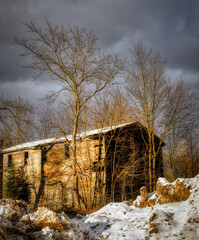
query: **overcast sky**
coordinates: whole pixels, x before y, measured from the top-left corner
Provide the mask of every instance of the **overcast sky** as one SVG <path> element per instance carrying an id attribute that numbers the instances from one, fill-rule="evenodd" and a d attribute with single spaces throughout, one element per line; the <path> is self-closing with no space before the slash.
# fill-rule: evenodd
<path id="1" fill-rule="evenodd" d="M 20 22 L 26 22 L 33 21 L 40 25 L 44 25 L 46 17 L 52 24 L 77 25 L 94 30 L 100 38 L 100 46 L 106 52 L 120 52 L 123 57 L 129 57 L 129 51 L 130 43 L 138 41 L 142 39 L 145 45 L 159 51 L 163 57 L 168 58 L 168 66 L 169 74 L 173 79 L 181 75 L 199 91 L 199 0 L 0 0 L 0 94 L 12 96 L 22 96 L 34 101 L 38 98 L 43 96 L 47 90 L 55 87 L 52 82 L 42 79 L 33 82 L 33 74 L 30 70 L 22 68 L 30 59 L 18 56 L 22 50 L 17 46 L 11 44 L 15 36 L 21 38 L 26 36 L 25 28 Z"/>

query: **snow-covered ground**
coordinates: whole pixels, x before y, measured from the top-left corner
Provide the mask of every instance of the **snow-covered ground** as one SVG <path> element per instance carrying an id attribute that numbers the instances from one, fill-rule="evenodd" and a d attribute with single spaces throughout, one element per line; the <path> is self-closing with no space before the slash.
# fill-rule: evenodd
<path id="1" fill-rule="evenodd" d="M 130 206 L 125 203 L 110 203 L 98 211 L 79 220 L 89 233 L 89 236 L 96 237 L 100 239 L 118 240 L 122 239 L 131 240 L 153 240 L 157 239 L 161 240 L 168 239 L 170 240 L 175 239 L 180 239 L 195 240 L 199 239 L 199 174 L 197 177 L 190 179 L 183 179 L 184 183 L 191 186 L 190 190 L 191 194 L 189 198 L 185 201 L 163 204 L 157 204 L 152 207 L 138 208 L 134 206 Z"/>
<path id="2" fill-rule="evenodd" d="M 179 179 L 172 184 L 163 179 L 159 179 L 159 186 L 157 182 L 157 192 L 147 199 L 148 203 L 150 199 L 155 200 L 155 205 L 151 207 L 142 207 L 144 208 L 134 207 L 142 201 L 143 197 L 138 197 L 134 204 L 130 205 L 126 203 L 111 203 L 94 213 L 81 218 L 75 218 L 70 220 L 65 213 L 55 213 L 46 208 L 39 208 L 36 212 L 32 212 L 28 207 L 26 203 L 21 201 L 7 200 L 0 200 L 0 239 L 17 239 L 21 240 L 25 239 L 48 240 L 61 239 L 80 240 L 101 240 L 106 239 L 111 240 L 118 240 L 122 239 L 131 240 L 162 240 L 167 239 L 171 240 L 178 239 L 196 240 L 199 239 L 199 175 L 191 179 Z M 163 201 L 172 201 L 172 198 L 179 199 L 180 196 L 188 198 L 186 201 L 174 202 L 163 204 L 157 203 Z M 183 192 L 183 186 L 185 187 Z"/>

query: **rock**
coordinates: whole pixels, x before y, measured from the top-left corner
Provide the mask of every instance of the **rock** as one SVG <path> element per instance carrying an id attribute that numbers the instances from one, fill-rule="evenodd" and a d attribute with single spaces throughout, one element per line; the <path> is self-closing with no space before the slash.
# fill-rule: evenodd
<path id="1" fill-rule="evenodd" d="M 3 239 L 5 239 L 4 231 L 2 223 L 0 223 L 0 240 Z"/>
<path id="2" fill-rule="evenodd" d="M 127 201 L 124 201 L 125 204 L 129 206 L 133 205 L 134 201 L 131 199 Z"/>
<path id="3" fill-rule="evenodd" d="M 76 218 L 78 219 L 82 219 L 84 216 L 80 214 L 77 214 Z"/>
<path id="4" fill-rule="evenodd" d="M 157 215 L 158 217 L 157 213 L 153 212 L 152 216 L 150 217 L 149 222 L 150 223 L 157 219 Z"/>
<path id="5" fill-rule="evenodd" d="M 148 192 L 147 188 L 145 186 L 141 188 L 140 189 L 140 195 L 142 196 L 138 196 L 135 201 L 134 204 L 136 207 L 141 207 L 139 208 L 146 207 L 147 204 Z"/>
<path id="6" fill-rule="evenodd" d="M 149 200 L 147 202 L 147 206 L 149 206 L 150 207 L 155 205 L 156 203 L 156 199 L 154 198 L 149 198 Z"/>
<path id="7" fill-rule="evenodd" d="M 133 203 L 134 206 L 136 207 L 140 207 L 141 196 L 139 194 L 136 199 Z"/>
<path id="8" fill-rule="evenodd" d="M 171 202 L 172 198 L 171 200 L 171 183 L 169 183 L 166 179 L 162 178 L 159 178 L 156 185 L 157 195 L 158 199 L 158 203 L 162 204 Z"/>
<path id="9" fill-rule="evenodd" d="M 70 220 L 66 214 L 64 213 L 59 214 L 52 211 L 47 208 L 43 207 L 39 207 L 37 211 L 35 213 L 26 215 L 21 218 L 20 221 L 23 222 L 30 222 L 37 228 L 41 228 L 49 227 L 49 228 L 61 231 L 68 231 L 71 229 L 70 224 Z"/>
<path id="10" fill-rule="evenodd" d="M 151 224 L 150 222 L 150 227 L 149 232 L 150 234 L 154 233 L 158 233 L 159 231 L 159 229 L 158 229 L 156 224 L 152 222 Z"/>
<path id="11" fill-rule="evenodd" d="M 29 207 L 28 209 L 28 205 L 25 201 L 17 200 L 7 199 L 4 199 L 0 200 L 0 205 L 4 207 L 4 216 L 11 221 L 12 221 L 16 222 L 17 221 L 25 214 L 29 213 L 30 211 Z"/>
<path id="12" fill-rule="evenodd" d="M 140 194 L 132 204 L 136 207 L 144 207 L 149 206 L 149 207 L 153 206 L 158 203 L 161 204 L 169 203 L 174 202 L 186 201 L 189 197 L 191 193 L 190 192 L 191 186 L 187 185 L 186 180 L 180 178 L 175 181 L 176 182 L 171 183 L 164 178 L 159 178 L 156 185 L 156 192 L 148 194 L 147 188 L 143 186 L 140 190 Z"/>
<path id="13" fill-rule="evenodd" d="M 148 192 L 147 188 L 145 186 L 141 188 L 140 189 L 141 199 L 140 203 L 140 207 L 146 207 L 147 204 Z"/>
<path id="14" fill-rule="evenodd" d="M 184 201 L 188 199 L 190 195 L 190 190 L 189 192 L 190 187 L 188 186 L 186 186 L 186 184 L 182 179 L 178 179 L 174 182 L 173 183 L 169 183 L 166 179 L 162 178 L 159 178 L 157 182 L 156 188 L 157 190 L 158 203 L 161 204 L 169 203 L 174 202 Z"/>
<path id="15" fill-rule="evenodd" d="M 178 179 L 174 182 L 173 195 L 174 199 L 176 202 L 181 201 L 186 201 L 189 197 L 191 193 L 190 192 L 191 187 L 188 185 L 187 187 L 186 184 L 182 179 Z"/>
<path id="16" fill-rule="evenodd" d="M 147 201 L 148 193 L 148 191 L 146 187 L 145 186 L 140 188 L 141 200 L 144 201 L 142 202 Z"/>
<path id="17" fill-rule="evenodd" d="M 38 208 L 37 212 L 33 212 L 28 208 L 27 203 L 21 201 L 8 199 L 0 200 L 0 240 L 12 239 L 16 239 L 43 240 L 52 239 L 50 240 L 66 239 L 70 240 L 79 239 L 87 239 L 87 231 L 82 225 L 76 221 L 71 221 L 65 213 L 56 213 L 46 208 Z"/>

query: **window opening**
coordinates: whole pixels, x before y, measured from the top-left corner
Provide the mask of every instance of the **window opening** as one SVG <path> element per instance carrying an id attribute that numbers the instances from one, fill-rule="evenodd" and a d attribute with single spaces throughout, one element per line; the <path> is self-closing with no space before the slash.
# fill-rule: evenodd
<path id="1" fill-rule="evenodd" d="M 8 155 L 8 168 L 10 168 L 12 164 L 12 155 Z"/>
<path id="2" fill-rule="evenodd" d="M 28 160 L 29 154 L 30 153 L 26 152 L 24 154 L 24 165 L 27 165 L 28 164 Z"/>
<path id="3" fill-rule="evenodd" d="M 66 158 L 70 158 L 70 153 L 69 144 L 65 144 L 65 154 Z"/>

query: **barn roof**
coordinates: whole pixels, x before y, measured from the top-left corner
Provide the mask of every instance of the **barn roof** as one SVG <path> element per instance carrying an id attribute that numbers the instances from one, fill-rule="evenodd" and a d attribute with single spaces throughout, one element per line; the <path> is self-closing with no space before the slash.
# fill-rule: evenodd
<path id="1" fill-rule="evenodd" d="M 58 143 L 72 140 L 72 135 L 67 135 L 66 137 L 56 138 L 52 138 L 41 140 L 30 142 L 25 143 L 8 148 L 1 151 L 3 153 L 11 152 L 20 150 L 25 149 L 32 148 L 40 146 L 44 146 L 53 143 Z M 136 122 L 128 122 L 130 123 L 121 124 L 109 127 L 101 128 L 88 131 L 77 134 L 77 139 L 83 138 L 89 136 L 101 134 L 104 134 L 117 129 L 125 127 L 131 125 L 136 125 L 140 123 Z"/>

